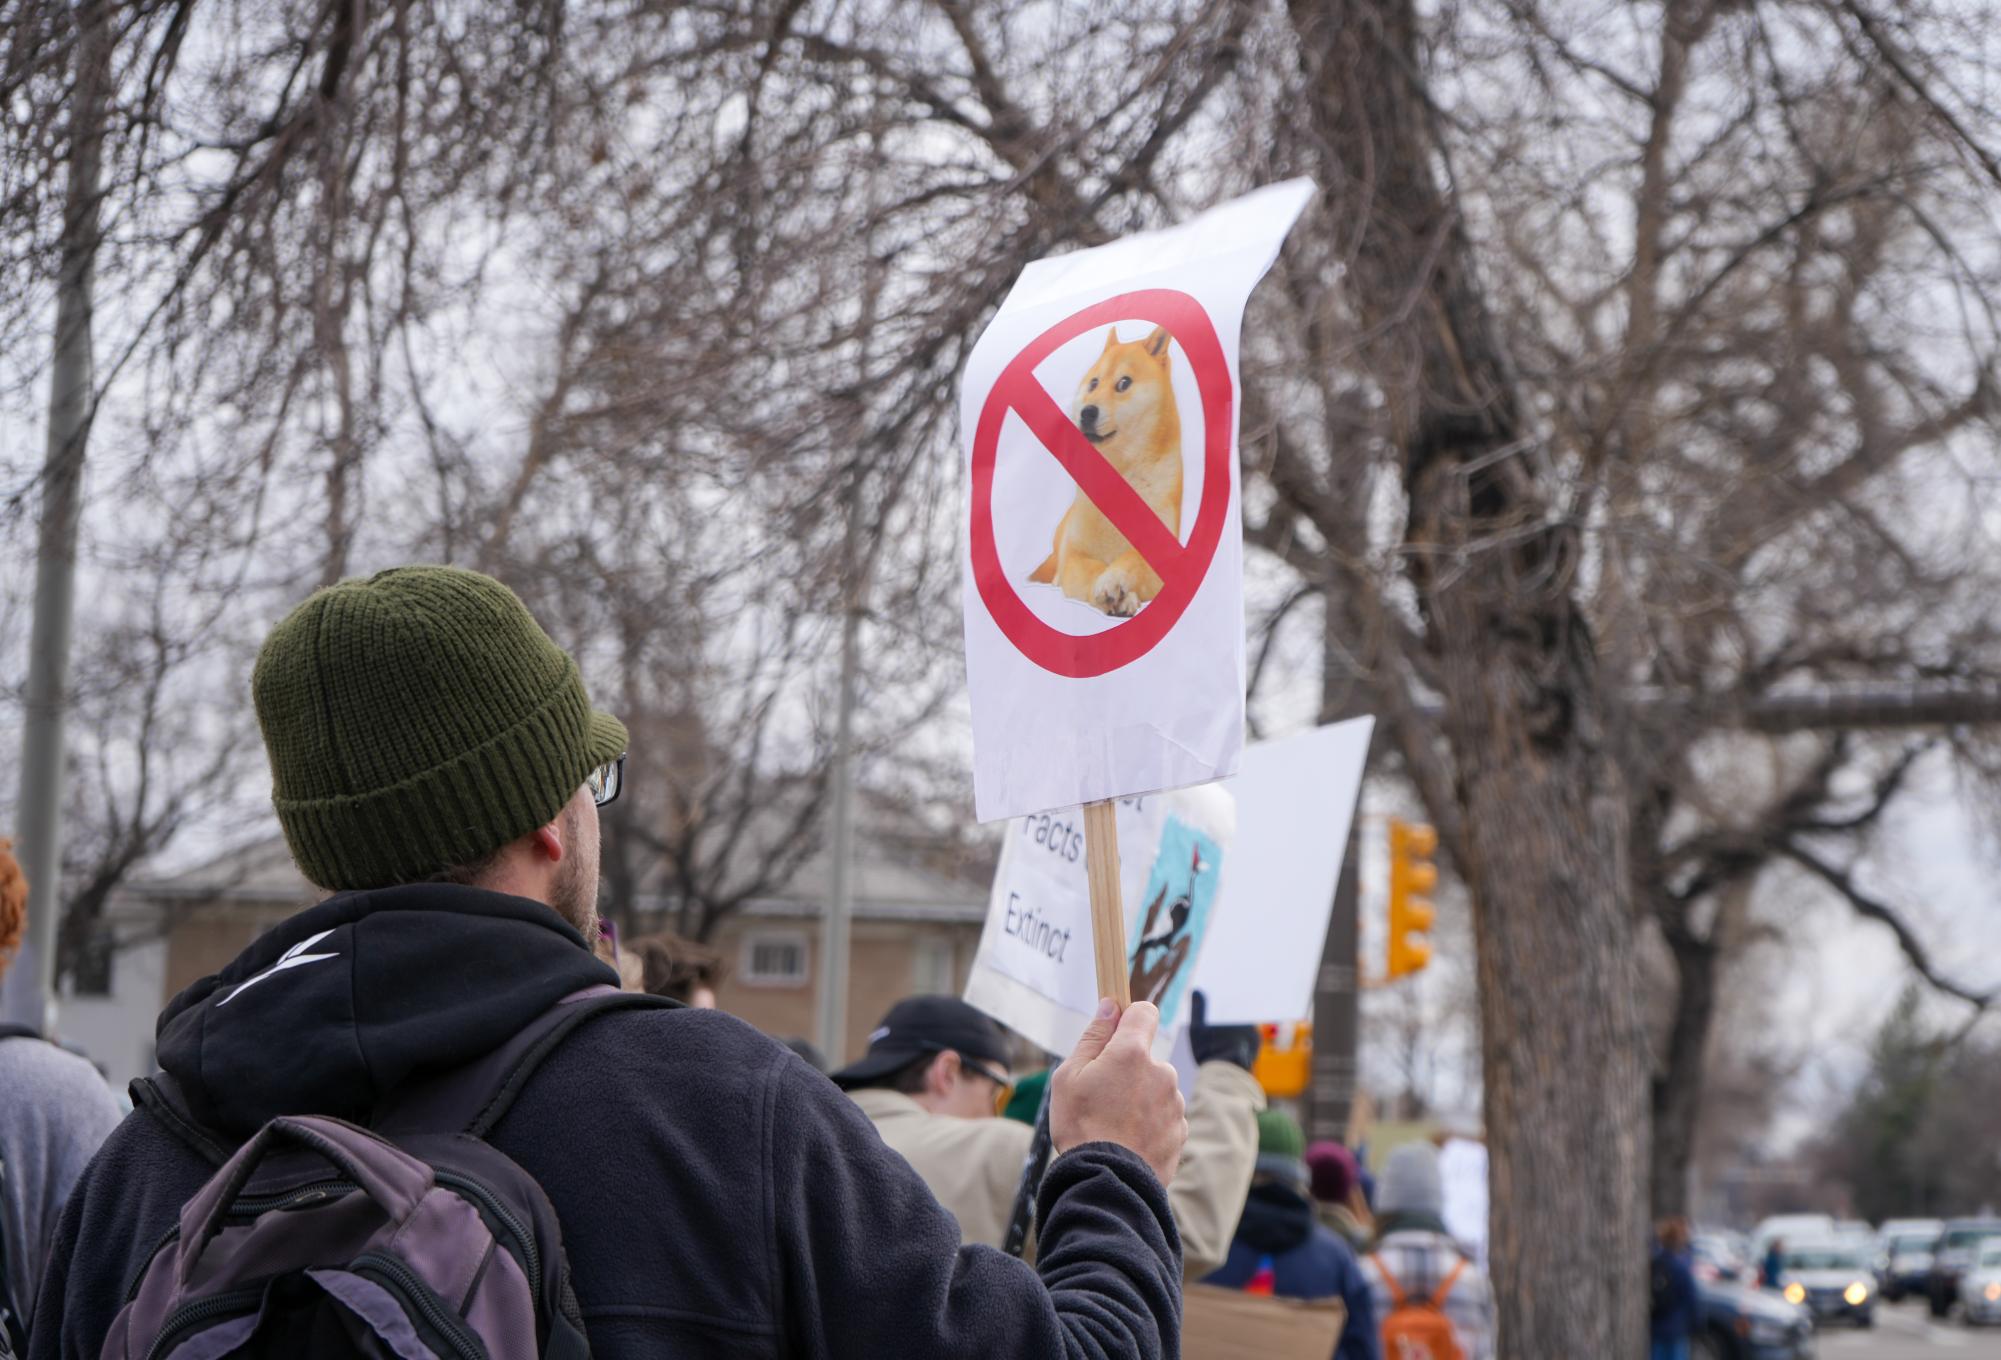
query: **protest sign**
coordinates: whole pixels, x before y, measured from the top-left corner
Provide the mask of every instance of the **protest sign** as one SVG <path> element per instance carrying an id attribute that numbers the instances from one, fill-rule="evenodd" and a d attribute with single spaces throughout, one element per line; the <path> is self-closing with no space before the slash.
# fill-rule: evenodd
<path id="1" fill-rule="evenodd" d="M 1194 1284 L 1185 1288 L 1181 1354 L 1185 1360 L 1325 1360 L 1335 1353 L 1347 1320 L 1344 1300 L 1334 1298 L 1306 1301 L 1253 1294 L 1212 1285 Z"/>
<path id="2" fill-rule="evenodd" d="M 1328 928 L 1333 898 L 1358 803 L 1374 720 L 1362 717 L 1247 747 L 1238 775 L 1222 784 L 1237 800 L 1237 833 L 1222 887 L 1229 929 L 1217 933 L 1200 959 L 1191 983 L 1205 992 L 1211 1021 L 1217 1023 L 1283 1022 L 1308 1016 Z"/>
<path id="3" fill-rule="evenodd" d="M 1105 991 L 1094 970 L 1091 902 L 1086 873 L 1084 836 L 1078 809 L 1020 819 L 1010 826 L 965 999 L 1053 1053 L 1068 1053 Z M 1185 1020 L 1190 979 L 1211 936 L 1234 831 L 1234 809 L 1229 795 L 1214 787 L 1114 800 L 1121 859 L 1120 900 L 1130 905 L 1123 935 L 1134 943 L 1122 952 L 1125 983 L 1133 999 L 1152 1001 L 1163 1013 L 1157 1050 L 1165 1057 Z"/>
<path id="4" fill-rule="evenodd" d="M 964 597 L 977 815 L 992 820 L 1209 782 L 1235 768 L 1242 741 L 1244 683 L 1241 536 L 1236 448 L 1238 336 L 1245 303 L 1312 191 L 1305 181 L 1289 181 L 1220 206 L 1181 225 L 1030 264 L 969 357 L 960 395 L 970 491 Z"/>
<path id="5" fill-rule="evenodd" d="M 1239 776 L 1204 788 L 1114 800 L 1123 869 L 1120 886 L 1132 948 L 1123 952 L 1134 998 L 1153 1000 L 1162 1008 L 1161 1053 L 1166 1055 L 1186 1021 L 1188 993 L 1204 990 L 1212 1022 L 1233 1023 L 1299 1019 L 1308 1013 L 1339 871 L 1360 789 L 1372 720 L 1358 719 L 1247 748 Z M 1068 1053 L 1101 996 L 1089 952 L 1091 914 L 1080 817 L 1075 809 L 1019 819 L 1010 824 L 992 889 L 988 914 L 965 999 L 1052 1053 Z"/>

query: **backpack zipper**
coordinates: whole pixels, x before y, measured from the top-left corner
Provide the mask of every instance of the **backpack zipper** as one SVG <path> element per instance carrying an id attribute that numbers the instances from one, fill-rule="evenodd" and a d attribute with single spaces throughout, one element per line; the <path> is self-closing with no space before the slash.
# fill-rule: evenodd
<path id="1" fill-rule="evenodd" d="M 185 1304 L 168 1317 L 146 1353 L 146 1360 L 157 1360 L 168 1353 L 171 1344 L 178 1336 L 207 1321 L 227 1315 L 247 1313 L 261 1302 L 265 1288 L 260 1285 L 240 1289 Z"/>
<path id="2" fill-rule="evenodd" d="M 503 1202 L 479 1182 L 453 1172 L 437 1171 L 434 1176 L 438 1184 L 448 1187 L 473 1202 L 483 1211 L 495 1218 L 520 1245 L 530 1289 L 539 1296 L 541 1288 L 541 1265 L 539 1253 L 532 1230 L 521 1222 Z"/>
<path id="3" fill-rule="evenodd" d="M 454 1352 L 465 1360 L 487 1360 L 484 1345 L 457 1315 L 449 1311 L 438 1302 L 435 1292 L 419 1275 L 397 1257 L 371 1251 L 356 1258 L 350 1268 L 357 1273 L 371 1271 L 379 1274 L 421 1313 L 425 1321 L 449 1343 Z"/>
<path id="4" fill-rule="evenodd" d="M 342 1179 L 326 1179 L 285 1191 L 239 1196 L 224 1212 L 224 1221 L 253 1219 L 266 1212 L 307 1207 L 359 1188 L 351 1181 Z M 130 1283 L 124 1300 L 128 1303 L 134 1299 L 154 1259 L 180 1237 L 180 1227 L 177 1223 L 162 1236 Z"/>

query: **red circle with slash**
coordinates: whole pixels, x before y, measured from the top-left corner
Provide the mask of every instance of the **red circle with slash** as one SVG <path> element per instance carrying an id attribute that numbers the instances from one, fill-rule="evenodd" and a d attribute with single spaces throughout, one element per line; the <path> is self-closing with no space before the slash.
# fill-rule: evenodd
<path id="1" fill-rule="evenodd" d="M 1097 677 L 1122 667 L 1151 651 L 1172 629 L 1201 586 L 1219 546 L 1229 511 L 1233 387 L 1227 358 L 1209 315 L 1192 295 L 1173 289 L 1148 289 L 1118 295 L 1084 309 L 1050 327 L 1030 343 L 1000 372 L 981 410 L 971 448 L 971 558 L 976 589 L 998 628 L 1026 658 L 1050 672 L 1073 678 Z M 1093 328 L 1136 320 L 1164 326 L 1187 357 L 1202 405 L 1204 487 L 1189 538 L 1183 544 L 1081 431 L 1036 379 L 1032 370 L 1060 346 Z M 1094 504 L 1161 576 L 1162 590 L 1132 618 L 1094 634 L 1071 634 L 1046 623 L 1019 596 L 1001 564 L 993 528 L 993 485 L 1001 429 L 1012 409 Z"/>

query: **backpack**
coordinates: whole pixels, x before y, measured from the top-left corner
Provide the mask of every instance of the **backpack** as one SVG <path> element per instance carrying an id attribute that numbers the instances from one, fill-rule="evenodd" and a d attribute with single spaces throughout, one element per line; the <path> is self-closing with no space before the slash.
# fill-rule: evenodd
<path id="1" fill-rule="evenodd" d="M 1466 1360 L 1466 1353 L 1442 1308 L 1448 1295 L 1466 1268 L 1467 1262 L 1461 1258 L 1430 1295 L 1417 1298 L 1408 1297 L 1379 1254 L 1374 1258 L 1391 1298 L 1391 1308 L 1381 1324 L 1383 1360 Z"/>
<path id="2" fill-rule="evenodd" d="M 588 1360 L 588 1347 L 554 1208 L 529 1173 L 484 1140 L 538 1066 L 578 1024 L 615 1008 L 677 1004 L 600 985 L 566 997 L 500 1048 L 471 1065 L 398 1091 L 364 1126 L 319 1114 L 277 1116 L 231 1153 L 188 1114 L 168 1076 L 133 1083 L 133 1100 L 220 1167 L 183 1210 L 129 1288 L 100 1353 L 104 1360 L 190 1360 L 194 1357 L 360 1357 L 382 1360 Z"/>
<path id="3" fill-rule="evenodd" d="M 11 1295 L 11 1280 L 4 1219 L 0 1219 L 0 1360 L 14 1360 L 26 1354 L 25 1315 Z M 12 1038 L 41 1038 L 39 1031 L 32 1027 L 11 1023 L 0 1023 L 0 1040 Z M 6 1171 L 4 1159 L 0 1159 L 0 1198 L 4 1198 Z"/>

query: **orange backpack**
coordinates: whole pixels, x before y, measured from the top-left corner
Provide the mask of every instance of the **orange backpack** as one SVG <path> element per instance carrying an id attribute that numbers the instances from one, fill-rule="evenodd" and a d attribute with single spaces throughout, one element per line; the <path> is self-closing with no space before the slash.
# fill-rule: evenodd
<path id="1" fill-rule="evenodd" d="M 1430 1296 L 1410 1299 L 1378 1254 L 1375 1260 L 1390 1295 L 1392 1307 L 1381 1325 L 1383 1360 L 1466 1360 L 1466 1355 L 1443 1308 L 1446 1298 L 1468 1264 L 1461 1258 Z"/>

